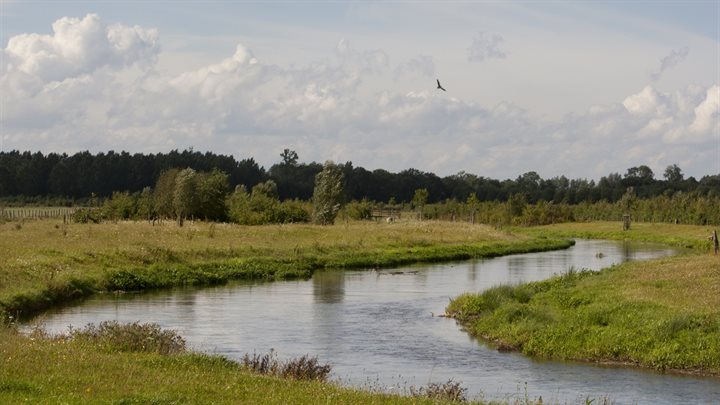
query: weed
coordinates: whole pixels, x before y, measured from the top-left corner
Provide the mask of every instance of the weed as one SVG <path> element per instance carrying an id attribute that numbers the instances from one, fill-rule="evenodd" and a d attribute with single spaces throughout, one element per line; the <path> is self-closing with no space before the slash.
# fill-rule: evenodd
<path id="1" fill-rule="evenodd" d="M 186 348 L 186 341 L 173 330 L 162 330 L 159 325 L 152 323 L 143 324 L 135 323 L 122 324 L 115 321 L 103 321 L 98 327 L 91 323 L 82 329 L 70 329 L 69 338 L 99 345 L 111 352 L 149 352 L 167 355 L 184 352 Z"/>
<path id="2" fill-rule="evenodd" d="M 443 383 L 429 383 L 422 387 L 418 388 L 411 386 L 409 390 L 412 397 L 425 397 L 435 400 L 457 402 L 467 402 L 467 388 L 461 386 L 461 384 L 451 379 Z"/>
<path id="3" fill-rule="evenodd" d="M 328 364 L 320 365 L 317 357 L 312 357 L 305 355 L 298 358 L 288 360 L 283 362 L 277 359 L 277 355 L 275 351 L 271 349 L 269 353 L 261 355 L 254 353 L 251 357 L 249 354 L 245 354 L 241 362 L 242 365 L 253 372 L 261 374 L 272 375 L 295 380 L 311 380 L 326 381 L 331 371 L 331 366 Z"/>

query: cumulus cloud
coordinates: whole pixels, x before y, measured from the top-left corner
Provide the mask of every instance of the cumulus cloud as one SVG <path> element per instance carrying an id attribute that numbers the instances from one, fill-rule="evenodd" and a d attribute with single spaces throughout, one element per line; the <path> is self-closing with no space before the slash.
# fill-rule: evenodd
<path id="1" fill-rule="evenodd" d="M 690 48 L 686 47 L 682 47 L 676 50 L 671 50 L 670 54 L 660 59 L 660 65 L 657 70 L 650 74 L 650 78 L 654 81 L 658 81 L 661 77 L 665 71 L 677 65 L 681 62 L 687 57 Z"/>
<path id="2" fill-rule="evenodd" d="M 508 56 L 504 51 L 500 49 L 499 45 L 504 41 L 503 37 L 497 34 L 487 34 L 480 32 L 477 37 L 474 38 L 471 45 L 467 50 L 467 57 L 469 62 L 482 62 L 488 59 L 504 59 Z"/>
<path id="3" fill-rule="evenodd" d="M 106 66 L 117 67 L 124 67 L 139 63 L 151 63 L 159 51 L 158 34 L 157 29 L 144 29 L 138 26 L 132 27 L 119 24 L 105 25 L 97 14 L 88 14 L 83 19 L 64 17 L 52 24 L 53 34 L 49 35 L 31 34 L 23 34 L 12 37 L 4 50 L 6 63 L 5 70 L 10 73 L 15 70 L 38 78 L 44 82 L 54 81 L 89 73 Z"/>

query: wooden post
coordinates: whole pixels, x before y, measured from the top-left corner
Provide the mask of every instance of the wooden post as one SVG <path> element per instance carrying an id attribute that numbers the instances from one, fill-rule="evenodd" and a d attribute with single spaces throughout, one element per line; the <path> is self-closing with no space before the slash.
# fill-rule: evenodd
<path id="1" fill-rule="evenodd" d="M 717 255 L 718 255 L 718 251 L 720 250 L 720 242 L 718 239 L 717 231 L 715 229 L 713 232 L 712 238 L 714 250 L 714 254 Z"/>

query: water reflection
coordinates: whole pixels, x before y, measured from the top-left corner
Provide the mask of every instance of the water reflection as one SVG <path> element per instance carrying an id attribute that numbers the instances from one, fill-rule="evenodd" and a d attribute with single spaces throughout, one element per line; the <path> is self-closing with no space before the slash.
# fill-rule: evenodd
<path id="1" fill-rule="evenodd" d="M 345 272 L 339 270 L 337 271 L 329 271 L 318 274 L 312 278 L 313 290 L 313 295 L 316 302 L 333 304 L 334 303 L 341 303 L 343 300 L 345 292 L 344 282 Z"/>
<path id="2" fill-rule="evenodd" d="M 567 271 L 569 267 L 598 269 L 626 260 L 636 260 L 672 254 L 672 250 L 662 247 L 595 241 L 578 241 L 576 246 L 567 250 L 438 265 L 414 266 L 378 271 L 320 271 L 310 280 L 264 283 L 236 283 L 224 286 L 112 298 L 96 297 L 77 307 L 65 308 L 45 317 L 45 327 L 51 331 L 62 331 L 70 324 L 77 326 L 109 319 L 160 323 L 163 327 L 176 329 L 196 348 L 238 359 L 246 352 L 264 352 L 272 348 L 288 358 L 310 353 L 333 365 L 334 377 L 360 386 L 370 380 L 387 386 L 409 384 L 422 385 L 430 381 L 460 380 L 473 396 L 482 393 L 489 399 L 523 398 L 525 385 L 532 398 L 542 395 L 545 402 L 582 402 L 585 398 L 606 396 L 620 403 L 711 403 L 720 397 L 720 385 L 716 379 L 672 376 L 637 370 L 598 367 L 584 364 L 534 361 L 515 353 L 501 353 L 471 338 L 450 319 L 433 316 L 442 313 L 450 298 L 467 291 L 480 291 L 499 284 L 543 279 Z"/>

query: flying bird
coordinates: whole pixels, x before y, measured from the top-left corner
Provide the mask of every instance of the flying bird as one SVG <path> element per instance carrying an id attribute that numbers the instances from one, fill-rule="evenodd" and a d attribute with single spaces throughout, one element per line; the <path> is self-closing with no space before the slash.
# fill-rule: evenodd
<path id="1" fill-rule="evenodd" d="M 444 90 L 442 91 L 446 91 L 446 89 L 442 87 L 439 81 L 439 79 L 436 79 L 437 83 L 437 89 Z"/>

